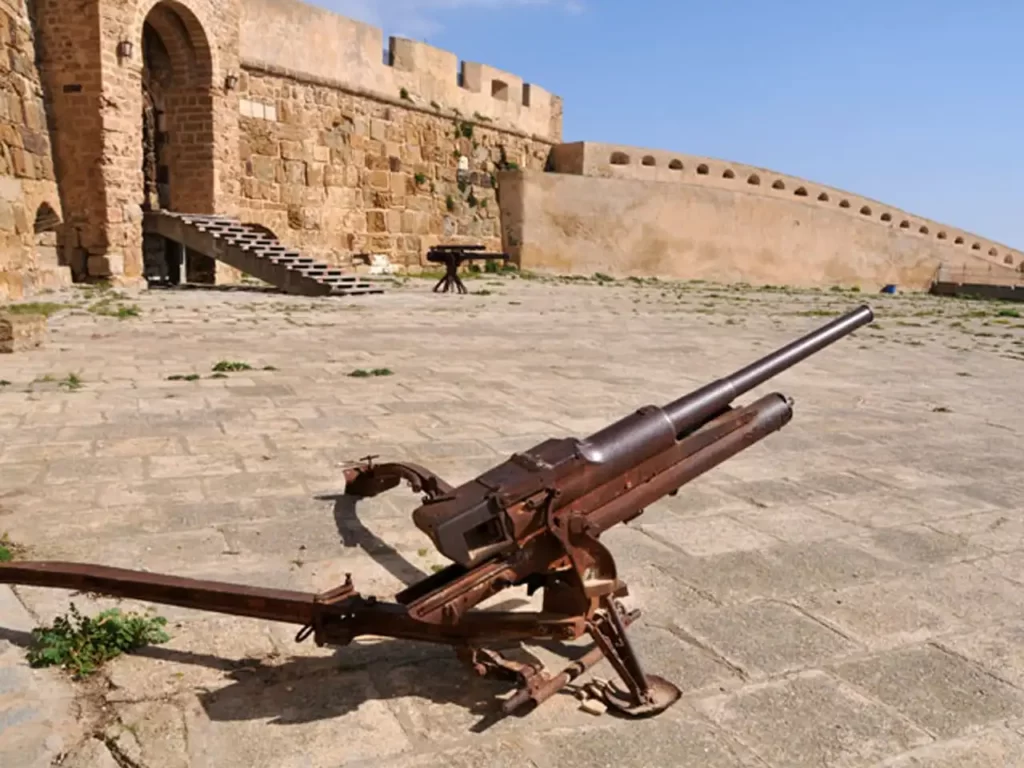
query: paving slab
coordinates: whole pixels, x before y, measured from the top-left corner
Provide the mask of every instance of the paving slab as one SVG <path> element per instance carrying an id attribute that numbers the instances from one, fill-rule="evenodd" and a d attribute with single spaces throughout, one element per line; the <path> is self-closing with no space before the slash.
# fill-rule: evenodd
<path id="1" fill-rule="evenodd" d="M 527 717 L 492 717 L 509 685 L 472 677 L 446 648 L 367 637 L 339 650 L 295 643 L 295 626 L 164 606 L 171 642 L 116 659 L 102 671 L 102 717 L 83 728 L 87 686 L 23 662 L 26 632 L 68 610 L 147 609 L 148 604 L 32 587 L 0 594 L 0 765 L 61 762 L 74 768 L 189 766 L 293 768 L 467 766 L 558 768 L 689 765 L 794 768 L 801 766 L 987 766 L 1020 764 L 1024 679 L 1024 537 L 1019 390 L 1024 323 L 1009 321 L 990 337 L 1001 304 L 910 295 L 870 297 L 879 322 L 782 375 L 744 401 L 770 389 L 795 397 L 795 418 L 786 428 L 647 508 L 643 516 L 602 536 L 642 613 L 630 636 L 647 669 L 675 682 L 684 693 L 678 705 L 648 722 L 589 714 L 568 691 Z M 351 575 L 361 590 L 386 597 L 446 563 L 408 518 L 419 499 L 404 488 L 352 507 L 340 496 L 342 464 L 369 454 L 422 463 L 455 485 L 550 437 L 585 436 L 647 403 L 661 404 L 730 372 L 866 300 L 857 294 L 676 283 L 592 283 L 502 278 L 487 281 L 491 295 L 441 296 L 416 279 L 372 299 L 314 299 L 244 291 L 164 290 L 138 296 L 141 316 L 121 321 L 80 311 L 50 318 L 58 344 L 9 357 L 0 398 L 0 528 L 38 560 L 59 557 L 279 588 L 320 592 Z M 553 664 L 577 646 L 518 650 Z M 221 360 L 245 362 L 252 368 L 213 378 Z M 499 597 L 513 610 L 531 609 L 520 590 Z M 390 377 L 350 377 L 353 369 L 392 369 Z M 70 370 L 82 377 L 78 390 L 58 385 Z M 591 675 L 614 677 L 604 662 Z M 73 301 L 75 288 L 52 299 Z"/>

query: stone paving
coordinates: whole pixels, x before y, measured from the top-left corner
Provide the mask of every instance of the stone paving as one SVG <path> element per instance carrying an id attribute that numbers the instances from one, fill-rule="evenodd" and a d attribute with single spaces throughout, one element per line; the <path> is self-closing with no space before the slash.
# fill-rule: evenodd
<path id="1" fill-rule="evenodd" d="M 89 613 L 116 603 L 90 595 L 26 588 L 0 591 L 0 766 L 329 768 L 335 766 L 567 766 L 821 767 L 1024 766 L 1024 491 L 1021 452 L 1024 322 L 1010 305 L 909 296 L 869 298 L 879 320 L 743 399 L 777 389 L 795 398 L 795 418 L 785 429 L 605 536 L 643 614 L 631 635 L 648 668 L 683 687 L 683 700 L 659 717 L 638 722 L 588 714 L 566 693 L 525 718 L 489 718 L 506 686 L 468 676 L 446 649 L 393 641 L 364 642 L 339 650 L 294 643 L 292 626 L 163 607 L 172 641 L 114 660 L 93 682 L 75 683 L 55 670 L 31 670 L 23 660 L 29 630 L 76 606 Z M 483 278 L 470 281 L 470 296 L 436 295 L 419 279 L 366 299 L 305 299 L 248 291 L 153 291 L 130 300 L 141 312 L 96 313 L 77 291 L 49 298 L 78 305 L 50 317 L 50 338 L 42 350 L 0 357 L 0 526 L 35 559 L 68 559 L 303 590 L 325 590 L 352 572 L 360 591 L 388 595 L 443 562 L 407 517 L 418 500 L 404 488 L 351 508 L 341 498 L 340 463 L 369 453 L 421 462 L 456 484 L 548 436 L 587 434 L 644 403 L 661 403 L 742 365 L 865 300 L 859 294 L 678 285 Z M 247 362 L 252 369 L 213 378 L 217 361 Z M 391 376 L 356 378 L 351 370 L 388 367 Z"/>

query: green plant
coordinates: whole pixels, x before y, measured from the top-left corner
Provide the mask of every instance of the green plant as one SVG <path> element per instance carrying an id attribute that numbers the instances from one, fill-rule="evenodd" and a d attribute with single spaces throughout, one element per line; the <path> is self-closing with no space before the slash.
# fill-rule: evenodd
<path id="1" fill-rule="evenodd" d="M 167 377 L 167 380 L 172 381 L 194 381 L 199 379 L 201 377 L 197 374 L 179 375 L 175 374 Z"/>
<path id="2" fill-rule="evenodd" d="M 400 90 L 400 99 L 411 101 L 411 98 L 408 91 L 404 86 Z"/>
<path id="3" fill-rule="evenodd" d="M 76 373 L 69 373 L 65 378 L 58 382 L 58 386 L 59 386 L 70 391 L 74 391 L 79 389 L 84 385 L 82 380 Z"/>
<path id="4" fill-rule="evenodd" d="M 996 314 L 1000 317 L 1006 317 L 1019 318 L 1022 316 L 1018 310 L 1010 308 L 1000 309 Z"/>
<path id="5" fill-rule="evenodd" d="M 488 260 L 485 262 L 484 271 L 487 273 L 494 274 L 498 273 L 499 269 L 497 262 L 493 260 Z"/>
<path id="6" fill-rule="evenodd" d="M 426 175 L 422 173 L 416 173 L 414 176 L 415 182 L 417 185 L 421 185 L 425 183 L 427 179 Z"/>
<path id="7" fill-rule="evenodd" d="M 126 614 L 115 608 L 102 612 L 96 617 L 84 617 L 72 602 L 69 615 L 56 617 L 52 625 L 35 629 L 32 633 L 32 644 L 27 655 L 31 667 L 58 666 L 70 672 L 78 679 L 93 673 L 105 662 L 122 654 L 147 645 L 167 642 L 170 638 L 164 630 L 166 619 L 159 616 L 150 617 L 133 612 Z"/>
<path id="8" fill-rule="evenodd" d="M 593 279 L 599 282 L 614 282 L 614 278 L 604 273 L 597 272 L 593 275 Z"/>
<path id="9" fill-rule="evenodd" d="M 467 196 L 467 204 L 471 207 L 476 207 L 479 202 L 471 188 L 468 198 Z"/>
<path id="10" fill-rule="evenodd" d="M 10 540 L 8 533 L 5 532 L 0 538 L 0 562 L 10 562 L 24 552 L 24 548 Z"/>
<path id="11" fill-rule="evenodd" d="M 363 378 L 370 377 L 394 375 L 392 370 L 385 368 L 376 368 L 370 370 L 360 369 L 356 369 L 346 375 L 352 377 Z"/>
<path id="12" fill-rule="evenodd" d="M 473 134 L 473 125 L 467 122 L 463 122 L 458 130 L 461 132 L 461 136 L 468 139 L 472 138 Z"/>
<path id="13" fill-rule="evenodd" d="M 2 387 L 11 386 L 12 384 L 10 381 L 6 380 L 0 379 L 0 387 Z"/>
<path id="14" fill-rule="evenodd" d="M 67 305 L 49 302 L 29 302 L 31 303 L 13 304 L 7 305 L 2 309 L 5 313 L 16 315 L 40 314 L 47 317 L 63 309 L 67 309 Z"/>
<path id="15" fill-rule="evenodd" d="M 252 370 L 252 366 L 244 362 L 220 361 L 213 366 L 212 371 L 215 372 L 234 372 L 248 370 Z"/>

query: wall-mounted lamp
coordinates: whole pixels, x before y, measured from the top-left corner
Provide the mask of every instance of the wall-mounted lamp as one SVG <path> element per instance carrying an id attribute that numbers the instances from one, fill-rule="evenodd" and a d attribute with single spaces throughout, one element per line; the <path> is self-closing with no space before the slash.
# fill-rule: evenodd
<path id="1" fill-rule="evenodd" d="M 133 52 L 133 43 L 129 40 L 122 40 L 117 45 L 116 51 L 119 58 L 124 59 L 130 59 Z"/>
<path id="2" fill-rule="evenodd" d="M 235 89 L 238 85 L 239 79 L 238 75 L 234 73 L 229 73 L 225 79 L 225 89 L 230 91 Z"/>

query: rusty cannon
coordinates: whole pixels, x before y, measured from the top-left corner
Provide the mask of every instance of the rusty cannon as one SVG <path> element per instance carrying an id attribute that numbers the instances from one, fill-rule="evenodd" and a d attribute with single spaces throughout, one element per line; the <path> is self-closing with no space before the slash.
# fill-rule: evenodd
<path id="1" fill-rule="evenodd" d="M 785 426 L 792 418 L 792 400 L 775 392 L 744 406 L 734 406 L 732 401 L 873 320 L 872 309 L 863 305 L 728 376 L 705 385 L 663 407 L 645 406 L 586 438 L 552 438 L 520 453 L 456 488 L 422 467 L 400 463 L 375 463 L 371 456 L 345 469 L 346 493 L 357 498 L 373 497 L 406 482 L 422 498 L 412 520 L 451 564 L 385 600 L 357 593 L 351 579 L 324 594 L 278 590 L 70 562 L 18 562 L 0 565 L 0 582 L 76 590 L 300 625 L 296 641 L 311 637 L 318 645 L 345 646 L 360 636 L 379 636 L 450 645 L 474 673 L 511 679 L 516 689 L 502 703 L 503 714 L 528 711 L 571 683 L 600 660 L 607 659 L 620 681 L 597 683 L 597 693 L 611 710 L 635 717 L 656 715 L 675 703 L 682 693 L 673 683 L 645 671 L 627 635 L 627 628 L 640 614 L 622 604 L 628 592 L 611 553 L 600 541 L 602 532 L 640 516 L 646 507 Z M 593 641 L 592 648 L 558 672 L 505 657 L 492 647 L 523 641 L 573 641 L 586 635 Z M 528 596 L 541 590 L 539 611 L 484 610 L 478 604 L 512 587 L 525 587 Z"/>

